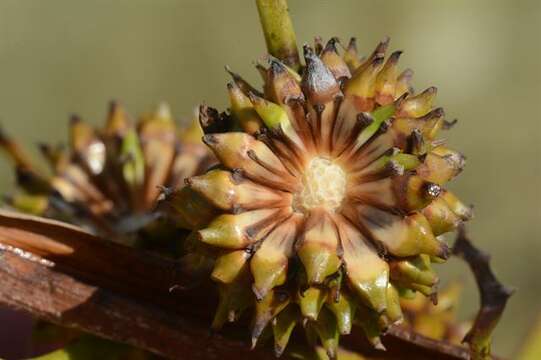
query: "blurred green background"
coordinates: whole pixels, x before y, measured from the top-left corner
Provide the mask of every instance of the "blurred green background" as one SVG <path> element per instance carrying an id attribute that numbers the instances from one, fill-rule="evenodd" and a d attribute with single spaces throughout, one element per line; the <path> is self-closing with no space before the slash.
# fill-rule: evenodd
<path id="1" fill-rule="evenodd" d="M 475 205 L 476 217 L 469 227 L 474 241 L 491 254 L 494 266 L 503 282 L 518 288 L 496 333 L 495 349 L 500 355 L 509 356 L 516 350 L 541 306 L 541 280 L 541 218 L 539 185 L 541 180 L 541 117 L 537 108 L 541 94 L 541 1 L 459 1 L 455 0 L 425 1 L 326 1 L 290 0 L 290 8 L 300 43 L 312 40 L 315 35 L 340 37 L 344 40 L 354 34 L 363 53 L 368 53 L 385 34 L 391 36 L 391 49 L 405 49 L 401 65 L 415 69 L 414 87 L 419 90 L 435 84 L 439 89 L 438 104 L 444 106 L 449 119 L 457 117 L 460 121 L 452 132 L 446 133 L 452 146 L 464 152 L 468 159 L 466 170 L 452 186 L 464 200 Z M 0 124 L 33 150 L 36 142 L 65 140 L 68 115 L 75 112 L 95 124 L 104 121 L 108 100 L 119 99 L 133 115 L 149 109 L 160 100 L 168 100 L 179 119 L 188 118 L 193 107 L 202 102 L 224 109 L 227 103 L 225 84 L 229 78 L 222 67 L 227 64 L 251 80 L 259 80 L 252 62 L 266 52 L 253 0 L 220 1 L 126 0 L 0 0 Z M 464 265 L 459 260 L 451 260 L 449 265 L 439 269 L 446 279 L 458 277 L 466 279 L 467 287 L 461 312 L 465 318 L 474 314 L 478 300 L 474 285 Z M 13 175 L 7 162 L 0 160 L 0 190 L 7 191 L 13 188 Z"/>

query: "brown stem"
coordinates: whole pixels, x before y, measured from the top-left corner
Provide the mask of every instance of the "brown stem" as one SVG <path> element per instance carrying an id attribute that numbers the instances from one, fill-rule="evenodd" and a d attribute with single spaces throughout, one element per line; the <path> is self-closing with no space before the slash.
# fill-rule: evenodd
<path id="1" fill-rule="evenodd" d="M 244 341 L 231 339 L 218 335 L 211 335 L 205 323 L 186 318 L 168 309 L 164 309 L 158 304 L 149 303 L 96 286 L 82 282 L 71 276 L 57 272 L 54 267 L 49 267 L 40 262 L 27 259 L 9 251 L 5 251 L 1 253 L 0 266 L 0 304 L 26 311 L 42 319 L 67 327 L 74 327 L 104 338 L 128 344 L 173 359 L 187 358 L 192 359 L 232 359 L 256 357 L 260 359 L 274 359 L 270 352 L 261 349 L 251 352 Z"/>
<path id="2" fill-rule="evenodd" d="M 180 263 L 139 250 L 115 244 L 93 236 L 76 227 L 45 219 L 0 210 L 0 304 L 24 310 L 38 317 L 66 327 L 76 328 L 106 338 L 125 343 L 171 358 L 210 359 L 226 359 L 249 358 L 274 359 L 272 351 L 261 347 L 250 353 L 245 327 L 228 327 L 227 336 L 210 335 L 209 326 L 216 303 L 216 294 L 203 284 L 194 287 L 193 280 L 181 271 Z M 467 349 L 444 342 L 428 339 L 403 328 L 391 327 L 383 339 L 387 352 L 375 351 L 367 342 L 358 329 L 344 339 L 344 345 L 352 350 L 368 354 L 374 358 L 403 359 L 405 354 L 410 358 L 420 360 L 467 359 Z"/>
<path id="3" fill-rule="evenodd" d="M 507 301 L 514 292 L 513 289 L 505 287 L 495 276 L 490 266 L 490 258 L 487 254 L 476 248 L 466 235 L 465 227 L 461 225 L 453 250 L 453 254 L 462 258 L 466 261 L 474 275 L 480 294 L 481 306 L 472 327 L 465 337 L 463 341 L 469 344 L 471 351 L 471 356 L 472 360 L 481 360 L 490 359 L 490 350 L 492 334 L 505 308 Z"/>

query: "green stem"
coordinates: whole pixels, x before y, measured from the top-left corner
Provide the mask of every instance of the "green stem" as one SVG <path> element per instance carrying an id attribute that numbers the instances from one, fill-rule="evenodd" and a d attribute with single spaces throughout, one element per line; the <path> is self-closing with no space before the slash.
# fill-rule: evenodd
<path id="1" fill-rule="evenodd" d="M 271 55 L 279 59 L 289 66 L 297 71 L 300 69 L 299 55 L 296 42 L 296 38 L 289 12 L 287 4 L 287 0 L 256 0 L 256 2 L 265 38 L 268 51 Z"/>

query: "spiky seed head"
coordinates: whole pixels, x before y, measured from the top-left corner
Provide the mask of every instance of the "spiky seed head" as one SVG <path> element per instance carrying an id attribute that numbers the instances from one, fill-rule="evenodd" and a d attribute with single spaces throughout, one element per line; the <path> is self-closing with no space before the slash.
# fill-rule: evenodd
<path id="1" fill-rule="evenodd" d="M 112 101 L 104 128 L 95 128 L 75 114 L 70 119 L 69 148 L 44 144 L 39 146 L 41 152 L 51 167 L 52 176 L 42 171 L 31 162 L 17 143 L 5 134 L 0 133 L 0 147 L 5 148 L 17 166 L 19 192 L 9 197 L 8 204 L 21 210 L 69 221 L 83 226 L 100 235 L 125 243 L 141 242 L 141 237 L 132 235 L 143 229 L 149 229 L 158 217 L 156 202 L 161 197 L 178 200 L 180 194 L 185 196 L 181 201 L 191 204 L 193 209 L 211 208 L 198 193 L 185 191 L 169 191 L 183 187 L 185 178 L 203 173 L 214 162 L 214 158 L 201 141 L 202 131 L 199 125 L 199 113 L 195 114 L 191 125 L 184 129 L 177 129 L 169 107 L 166 103 L 161 103 L 155 111 L 142 116 L 139 122 L 133 123 L 124 108 L 117 102 Z M 174 211 L 174 202 L 167 205 L 175 216 L 175 221 L 186 227 L 194 226 L 193 218 L 203 219 L 188 212 L 185 216 Z M 176 231 L 170 225 L 171 232 Z"/>
<path id="2" fill-rule="evenodd" d="M 350 333 L 354 321 L 360 324 L 376 348 L 382 346 L 378 336 L 381 330 L 403 318 L 399 295 L 411 290 L 435 298 L 438 279 L 431 266 L 431 262 L 442 262 L 450 255 L 447 245 L 436 237 L 471 217 L 471 209 L 442 187 L 462 170 L 465 158 L 435 138 L 445 124 L 443 109 L 432 109 L 437 88 L 431 87 L 415 95 L 410 84 L 412 71 L 398 71 L 399 50 L 384 59 L 390 40 L 385 37 L 365 60 L 360 59 L 353 39 L 342 56 L 336 49 L 337 39 L 332 38 L 325 47 L 318 39 L 315 52 L 308 44 L 304 46 L 305 67 L 297 75 L 274 58 L 268 67 L 257 66 L 265 81 L 262 93 L 232 72 L 233 82 L 228 86 L 231 103 L 231 121 L 235 131 L 224 130 L 224 118 L 202 114 L 205 132 L 204 140 L 220 161 L 221 167 L 187 181 L 187 186 L 216 208 L 218 215 L 206 226 L 196 230 L 198 240 L 218 253 L 212 278 L 220 283 L 238 287 L 249 293 L 256 309 L 252 332 L 254 344 L 268 324 L 272 323 L 277 355 L 282 353 L 293 328 L 298 324 L 320 341 L 330 358 L 335 355 L 338 335 Z M 238 307 L 221 296 L 220 315 L 225 307 L 237 314 Z"/>

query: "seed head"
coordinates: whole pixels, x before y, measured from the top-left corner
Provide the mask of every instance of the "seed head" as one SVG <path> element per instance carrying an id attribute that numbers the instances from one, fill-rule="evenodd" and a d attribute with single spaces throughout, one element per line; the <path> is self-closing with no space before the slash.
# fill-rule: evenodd
<path id="1" fill-rule="evenodd" d="M 436 136 L 445 125 L 443 109 L 432 109 L 437 90 L 434 86 L 415 95 L 410 85 L 412 71 L 398 71 L 399 50 L 384 58 L 390 41 L 386 37 L 365 60 L 359 59 L 354 39 L 341 57 L 336 47 L 337 39 L 333 38 L 324 47 L 319 39 L 314 50 L 308 45 L 304 46 L 305 66 L 298 75 L 274 58 L 268 68 L 257 66 L 265 82 L 261 93 L 235 73 L 229 91 L 233 131 L 208 129 L 204 140 L 220 162 L 220 167 L 188 180 L 187 187 L 212 205 L 218 215 L 193 230 L 199 241 L 219 255 L 208 255 L 214 266 L 212 277 L 223 290 L 214 325 L 236 317 L 251 304 L 255 309 L 252 333 L 254 345 L 266 326 L 272 324 L 277 354 L 282 353 L 293 328 L 299 324 L 318 337 L 331 358 L 336 352 L 338 335 L 350 333 L 353 321 L 360 324 L 376 348 L 382 346 L 377 334 L 391 324 L 402 320 L 400 294 L 413 290 L 434 299 L 438 280 L 430 264 L 443 261 L 450 255 L 447 245 L 437 237 L 471 217 L 471 209 L 442 187 L 462 170 L 465 157 L 445 146 Z M 231 300 L 232 293 L 239 294 L 239 303 Z M 203 112 L 202 123 L 207 121 Z"/>

